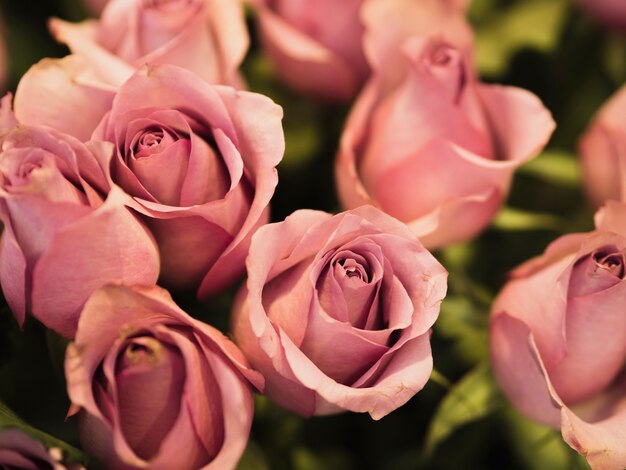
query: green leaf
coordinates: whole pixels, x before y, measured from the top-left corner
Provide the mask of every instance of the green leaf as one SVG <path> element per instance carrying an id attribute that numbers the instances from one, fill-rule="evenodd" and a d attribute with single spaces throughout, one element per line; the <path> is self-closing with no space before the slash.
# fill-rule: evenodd
<path id="1" fill-rule="evenodd" d="M 491 76 L 498 76 L 506 72 L 508 65 L 515 53 L 522 49 L 529 48 L 547 53 L 553 50 L 556 46 L 561 33 L 570 0 L 523 0 L 499 11 L 494 12 L 476 25 L 476 46 L 478 67 L 481 73 Z"/>
<path id="2" fill-rule="evenodd" d="M 488 338 L 487 325 L 488 311 L 476 306 L 467 297 L 451 296 L 444 300 L 441 307 L 441 312 L 435 326 L 435 331 L 439 334 L 452 340 L 455 351 L 455 355 L 467 363 L 473 365 L 488 359 Z"/>
<path id="3" fill-rule="evenodd" d="M 483 418 L 501 408 L 504 402 L 504 398 L 495 383 L 487 363 L 486 362 L 477 366 L 462 378 L 449 392 L 442 400 L 432 420 L 427 434 L 425 447 L 427 452 L 431 452 L 458 428 L 469 423 Z"/>
<path id="4" fill-rule="evenodd" d="M 575 155 L 565 151 L 557 150 L 549 150 L 544 152 L 539 156 L 520 167 L 518 171 L 523 174 L 527 174 L 552 184 L 564 187 L 580 188 L 582 180 L 581 169 L 578 160 Z"/>
<path id="5" fill-rule="evenodd" d="M 493 222 L 494 228 L 504 231 L 521 231 L 544 230 L 561 230 L 567 225 L 567 221 L 559 217 L 552 214 L 527 211 L 510 207 L 504 207 L 498 214 Z"/>
<path id="6" fill-rule="evenodd" d="M 62 441 L 27 424 L 20 418 L 0 400 L 0 429 L 13 428 L 18 429 L 35 439 L 41 442 L 48 448 L 56 447 L 62 450 L 66 459 L 70 462 L 78 461 L 85 462 L 87 459 L 86 455 L 72 446 Z"/>

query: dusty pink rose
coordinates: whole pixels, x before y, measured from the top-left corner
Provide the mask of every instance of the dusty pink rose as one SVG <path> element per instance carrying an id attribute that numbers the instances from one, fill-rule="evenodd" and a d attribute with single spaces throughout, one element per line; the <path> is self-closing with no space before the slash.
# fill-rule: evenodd
<path id="1" fill-rule="evenodd" d="M 365 9 L 367 50 L 374 66 L 374 75 L 358 99 L 344 130 L 336 163 L 336 179 L 340 201 L 345 208 L 352 208 L 369 202 L 408 224 L 427 247 L 439 247 L 470 238 L 486 227 L 507 196 L 514 169 L 540 152 L 555 127 L 550 115 L 536 96 L 517 88 L 482 84 L 477 80 L 471 61 L 471 39 L 458 17 L 445 12 L 431 18 L 432 30 L 439 24 L 439 32 L 431 36 L 413 32 L 423 30 L 417 16 L 373 2 L 379 8 Z M 405 1 L 393 1 L 399 5 L 410 5 Z"/>
<path id="2" fill-rule="evenodd" d="M 586 192 L 592 204 L 598 208 L 608 199 L 621 200 L 626 196 L 626 87 L 623 87 L 602 107 L 581 139 L 579 145 Z"/>
<path id="3" fill-rule="evenodd" d="M 284 140 L 281 124 L 282 109 L 264 96 L 227 87 L 213 87 L 187 70 L 172 66 L 156 66 L 143 68 L 122 86 L 115 97 L 110 111 L 93 134 L 95 140 L 112 142 L 116 148 L 109 166 L 111 178 L 131 196 L 133 207 L 141 214 L 157 240 L 161 256 L 161 281 L 174 289 L 197 289 L 202 298 L 226 286 L 243 273 L 245 258 L 252 234 L 258 226 L 268 222 L 268 206 L 278 179 L 275 167 L 283 156 Z"/>
<path id="4" fill-rule="evenodd" d="M 110 77 L 115 74 L 123 79 L 113 84 L 119 85 L 136 69 L 146 64 L 173 64 L 189 69 L 211 83 L 239 85 L 238 69 L 248 49 L 249 41 L 241 2 L 237 0 L 110 0 L 104 9 L 100 20 L 90 20 L 76 25 L 57 19 L 50 20 L 50 30 L 57 40 L 66 44 L 73 53 L 82 55 Z"/>
<path id="5" fill-rule="evenodd" d="M 580 5 L 593 16 L 607 25 L 614 28 L 624 31 L 626 30 L 626 3 L 622 0 L 579 0 Z"/>
<path id="6" fill-rule="evenodd" d="M 126 195 L 116 186 L 110 189 L 98 162 L 109 159 L 113 149 L 110 145 L 96 143 L 85 145 L 72 137 L 50 129 L 17 125 L 10 112 L 10 96 L 2 102 L 3 128 L 0 140 L 0 218 L 4 225 L 0 249 L 0 281 L 4 295 L 18 322 L 22 324 L 28 310 L 48 327 L 67 337 L 72 337 L 76 328 L 80 309 L 93 290 L 106 282 L 117 281 L 150 285 L 155 283 L 159 272 L 159 259 L 155 243 L 145 228 L 125 206 Z"/>
<path id="7" fill-rule="evenodd" d="M 303 93 L 330 100 L 347 101 L 355 95 L 369 73 L 369 69 L 362 48 L 363 25 L 358 12 L 365 0 L 317 0 L 313 2 L 306 0 L 255 0 L 258 22 L 263 45 L 276 67 L 279 75 L 288 85 Z"/>
<path id="8" fill-rule="evenodd" d="M 518 409 L 532 419 L 561 429 L 563 437 L 568 444 L 586 457 L 593 468 L 618 469 L 626 467 L 626 366 L 626 316 L 623 309 L 626 304 L 626 206 L 611 201 L 597 216 L 598 230 L 587 234 L 566 235 L 550 245 L 542 257 L 531 261 L 517 269 L 494 303 L 491 324 L 491 359 L 495 375 L 507 396 Z"/>
<path id="9" fill-rule="evenodd" d="M 253 403 L 250 382 L 260 390 L 263 385 L 263 377 L 249 369 L 243 356 L 236 346 L 217 330 L 190 317 L 177 306 L 166 291 L 157 287 L 140 289 L 114 285 L 107 285 L 95 292 L 86 304 L 81 316 L 75 341 L 68 346 L 65 368 L 69 394 L 74 413 L 79 411 L 79 430 L 84 448 L 105 464 L 105 468 L 196 469 L 229 469 L 234 467 L 246 446 L 253 415 Z"/>
<path id="10" fill-rule="evenodd" d="M 43 444 L 27 435 L 23 432 L 17 429 L 4 429 L 0 431 L 0 468 L 7 469 L 34 470 L 67 470 L 68 468 L 74 470 L 85 469 L 78 464 L 71 465 L 67 467 L 61 463 L 62 453 L 59 448 L 54 448 L 47 451 Z"/>
<path id="11" fill-rule="evenodd" d="M 233 311 L 232 324 L 236 341 L 250 361 L 266 378 L 266 394 L 279 404 L 304 416 L 330 414 L 345 410 L 368 413 L 375 419 L 379 419 L 404 404 L 426 384 L 433 368 L 430 344 L 430 329 L 438 315 L 440 304 L 446 293 L 446 271 L 415 238 L 405 225 L 369 205 L 334 216 L 323 212 L 304 210 L 296 211 L 283 222 L 263 226 L 254 237 L 247 260 L 248 280 L 238 295 Z"/>

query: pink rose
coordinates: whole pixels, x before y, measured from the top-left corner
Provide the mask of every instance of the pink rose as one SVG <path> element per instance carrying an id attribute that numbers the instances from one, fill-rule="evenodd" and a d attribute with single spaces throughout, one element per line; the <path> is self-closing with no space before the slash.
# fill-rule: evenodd
<path id="1" fill-rule="evenodd" d="M 198 289 L 198 295 L 204 297 L 234 282 L 244 271 L 244 262 L 251 237 L 256 228 L 268 221 L 268 206 L 278 179 L 275 167 L 281 159 L 284 151 L 284 139 L 281 125 L 282 109 L 264 96 L 210 85 L 189 71 L 173 66 L 157 66 L 142 69 L 121 87 L 114 99 L 112 108 L 93 134 L 93 139 L 112 142 L 115 146 L 115 153 L 109 165 L 111 176 L 132 198 L 133 207 L 139 212 L 157 240 L 161 256 L 161 281 L 176 289 Z"/>
<path id="2" fill-rule="evenodd" d="M 47 452 L 43 444 L 27 435 L 23 432 L 17 429 L 4 429 L 0 431 L 0 468 L 7 469 L 36 470 L 67 470 L 68 468 L 74 470 L 85 469 L 81 465 L 75 464 L 67 467 L 61 463 L 62 455 L 60 449 L 54 448 Z"/>
<path id="3" fill-rule="evenodd" d="M 146 64 L 173 64 L 189 69 L 211 83 L 239 85 L 238 69 L 248 49 L 249 41 L 241 2 L 233 0 L 111 0 L 106 6 L 99 21 L 91 20 L 76 25 L 57 19 L 50 20 L 50 30 L 57 40 L 66 44 L 73 53 L 82 55 L 91 61 L 95 67 L 110 75 L 116 73 L 122 78 L 114 85 L 119 85 L 136 69 Z"/>
<path id="4" fill-rule="evenodd" d="M 411 10 L 394 10 L 372 3 L 380 8 L 364 9 L 368 35 L 366 42 L 374 69 L 374 75 L 356 102 L 343 133 L 336 162 L 336 179 L 340 201 L 345 208 L 352 208 L 369 202 L 408 224 L 427 247 L 439 247 L 471 238 L 487 226 L 507 196 L 514 169 L 540 152 L 554 129 L 554 122 L 537 97 L 524 90 L 480 83 L 476 78 L 468 49 L 469 36 L 458 17 L 442 10 L 430 20 L 409 14 Z M 427 29 L 420 24 L 426 22 L 432 30 L 440 29 L 436 36 L 412 32 Z M 399 5 L 410 5 L 405 1 L 393 1 Z"/>
<path id="5" fill-rule="evenodd" d="M 597 215 L 598 230 L 587 234 L 565 235 L 550 245 L 542 257 L 533 260 L 517 269 L 494 303 L 491 324 L 491 359 L 495 375 L 507 396 L 520 411 L 532 419 L 561 429 L 563 437 L 568 444 L 586 457 L 593 468 L 616 469 L 626 467 L 626 450 L 624 443 L 626 432 L 626 316 L 623 309 L 626 304 L 626 236 L 626 205 L 610 203 Z"/>
<path id="6" fill-rule="evenodd" d="M 88 146 L 67 135 L 45 128 L 19 126 L 7 129 L 10 123 L 10 96 L 2 102 L 4 130 L 0 139 L 0 171 L 2 178 L 0 189 L 0 218 L 5 226 L 0 247 L 0 281 L 4 295 L 18 322 L 22 325 L 27 310 L 48 327 L 67 337 L 74 335 L 81 306 L 95 289 L 106 282 L 117 281 L 150 285 L 155 283 L 159 272 L 159 259 L 154 241 L 142 225 L 124 204 L 126 197 L 118 187 L 109 188 L 98 162 L 109 159 L 112 149 L 110 145 L 94 143 Z"/>
<path id="7" fill-rule="evenodd" d="M 232 325 L 236 341 L 251 362 L 266 378 L 266 394 L 280 405 L 305 416 L 335 413 L 344 410 L 367 412 L 375 419 L 379 419 L 404 404 L 426 384 L 432 371 L 430 329 L 438 315 L 440 304 L 446 293 L 446 271 L 403 224 L 369 205 L 334 216 L 323 212 L 304 210 L 296 211 L 283 222 L 263 226 L 254 237 L 247 260 L 248 280 L 239 293 L 233 309 Z"/>
<path id="8" fill-rule="evenodd" d="M 626 30 L 626 4 L 621 0 L 579 0 L 580 4 L 588 13 L 609 26 L 621 30 Z"/>
<path id="9" fill-rule="evenodd" d="M 586 192 L 590 200 L 595 207 L 599 207 L 609 199 L 620 200 L 626 196 L 626 125 L 625 121 L 626 113 L 626 87 L 623 87 L 602 107 L 581 139 L 579 145 Z"/>
<path id="10" fill-rule="evenodd" d="M 262 41 L 280 76 L 288 85 L 303 93 L 329 100 L 346 101 L 353 97 L 369 74 L 369 68 L 365 59 L 362 47 L 363 26 L 359 16 L 359 11 L 365 0 L 319 0 L 312 2 L 305 0 L 257 0 L 252 2 L 256 5 L 259 27 Z"/>
<path id="11" fill-rule="evenodd" d="M 74 413 L 79 411 L 79 430 L 84 448 L 105 464 L 105 468 L 196 469 L 233 469 L 246 446 L 253 415 L 253 403 L 249 380 L 258 388 L 262 388 L 263 380 L 259 374 L 249 369 L 241 353 L 228 339 L 215 329 L 190 317 L 177 306 L 166 291 L 157 287 L 134 290 L 123 286 L 109 285 L 97 290 L 86 304 L 81 316 L 75 341 L 68 346 L 65 365 L 68 390 Z"/>

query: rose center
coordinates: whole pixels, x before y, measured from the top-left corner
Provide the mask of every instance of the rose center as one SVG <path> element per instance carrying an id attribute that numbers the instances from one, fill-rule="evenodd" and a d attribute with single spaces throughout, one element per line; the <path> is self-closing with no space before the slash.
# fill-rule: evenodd
<path id="1" fill-rule="evenodd" d="M 349 279 L 353 279 L 358 280 L 364 283 L 369 283 L 370 276 L 362 264 L 358 263 L 356 260 L 348 258 L 345 258 L 338 260 L 338 264 L 343 268 L 343 272 L 345 276 Z"/>
<path id="2" fill-rule="evenodd" d="M 118 357 L 115 374 L 120 422 L 123 434 L 133 451 L 141 458 L 149 459 L 157 453 L 161 443 L 170 431 L 178 415 L 185 377 L 185 364 L 179 349 L 150 336 L 139 336 L 130 339 L 122 352 Z M 137 416 L 143 417 L 138 421 Z"/>
<path id="3" fill-rule="evenodd" d="M 596 269 L 602 269 L 606 270 L 615 276 L 624 279 L 625 269 L 624 254 L 620 252 L 613 252 L 615 251 L 608 252 L 603 250 L 594 252 L 593 256 L 592 256 L 596 264 Z"/>
<path id="4" fill-rule="evenodd" d="M 148 129 L 136 138 L 132 146 L 132 152 L 136 158 L 140 158 L 147 157 L 161 150 L 179 140 L 179 136 L 163 128 L 157 128 L 153 129 Z"/>
<path id="5" fill-rule="evenodd" d="M 454 48 L 446 44 L 437 44 L 432 47 L 427 57 L 426 61 L 432 74 L 448 89 L 455 104 L 459 103 L 467 81 L 467 75 L 461 52 Z"/>

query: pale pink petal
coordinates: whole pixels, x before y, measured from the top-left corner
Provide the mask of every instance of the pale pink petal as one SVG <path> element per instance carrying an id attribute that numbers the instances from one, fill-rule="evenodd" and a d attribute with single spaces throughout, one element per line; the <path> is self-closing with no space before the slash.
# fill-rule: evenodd
<path id="1" fill-rule="evenodd" d="M 16 92 L 14 103 L 15 114 L 20 123 L 28 125 L 44 125 L 74 136 L 82 141 L 88 140 L 98 123 L 111 106 L 114 92 L 109 86 L 88 79 L 89 63 L 82 57 L 71 55 L 61 59 L 44 59 L 29 69 L 19 82 Z"/>
<path id="2" fill-rule="evenodd" d="M 531 330 L 524 322 L 511 316 L 507 312 L 493 311 L 497 314 L 492 318 L 490 331 L 491 345 L 491 363 L 495 377 L 507 396 L 520 411 L 530 418 L 557 428 L 560 421 L 560 403 L 551 395 L 549 380 Z"/>
<path id="3" fill-rule="evenodd" d="M 76 330 L 80 308 L 95 289 L 107 282 L 124 281 L 130 284 L 151 285 L 155 283 L 159 270 L 159 260 L 155 244 L 144 228 L 125 206 L 120 204 L 115 187 L 109 195 L 104 205 L 89 215 L 57 232 L 53 238 L 46 253 L 40 258 L 33 272 L 32 291 L 32 314 L 49 327 L 67 337 L 73 337 Z M 86 252 L 90 253 L 89 262 L 81 254 Z M 63 297 L 58 296 L 59 292 L 63 292 Z"/>

